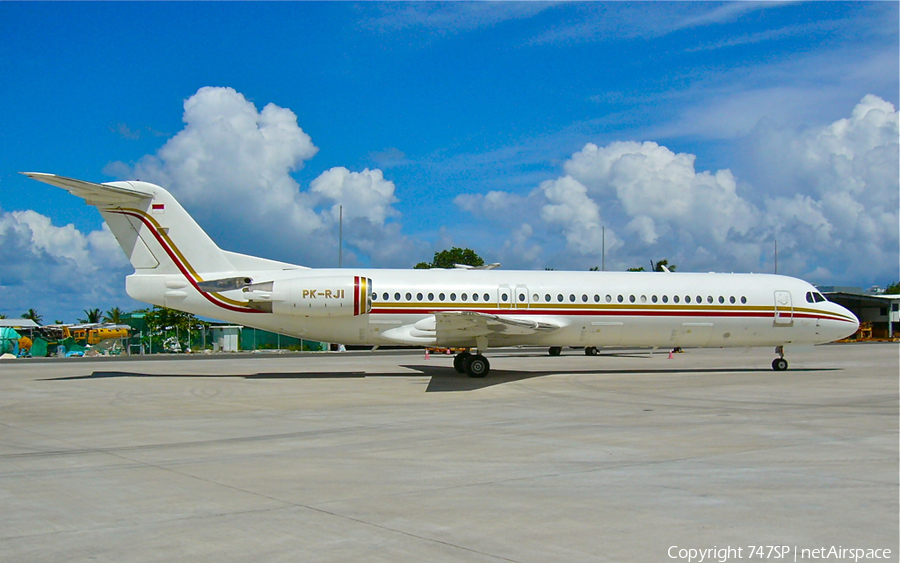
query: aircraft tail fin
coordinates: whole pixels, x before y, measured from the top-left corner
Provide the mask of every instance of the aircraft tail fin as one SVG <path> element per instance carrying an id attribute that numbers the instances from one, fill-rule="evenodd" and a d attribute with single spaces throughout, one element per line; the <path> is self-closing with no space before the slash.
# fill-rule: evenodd
<path id="1" fill-rule="evenodd" d="M 62 188 L 83 199 L 87 204 L 97 207 L 115 237 L 137 272 L 144 274 L 181 274 L 196 281 L 202 281 L 204 272 L 233 272 L 234 268 L 226 253 L 219 248 L 167 190 L 153 184 L 138 181 L 116 182 L 98 184 L 46 173 L 22 173 L 30 178 Z"/>

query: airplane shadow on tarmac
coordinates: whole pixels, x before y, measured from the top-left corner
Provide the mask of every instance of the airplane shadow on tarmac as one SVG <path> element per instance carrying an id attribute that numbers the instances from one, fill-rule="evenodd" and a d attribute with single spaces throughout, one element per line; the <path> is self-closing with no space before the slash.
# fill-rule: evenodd
<path id="1" fill-rule="evenodd" d="M 406 371 L 378 373 L 368 373 L 363 371 L 347 372 L 281 372 L 246 374 L 153 374 L 117 371 L 94 371 L 90 375 L 72 376 L 41 379 L 43 381 L 55 381 L 137 377 L 138 378 L 221 378 L 240 377 L 248 380 L 279 379 L 345 379 L 375 377 L 410 377 L 427 376 L 431 378 L 425 392 L 442 392 L 473 391 L 498 385 L 540 377 L 559 374 L 574 375 L 620 375 L 624 374 L 645 375 L 668 374 L 757 373 L 774 373 L 769 368 L 693 368 L 643 369 L 594 369 L 580 370 L 520 371 L 493 369 L 486 378 L 472 378 L 456 372 L 451 368 L 428 365 L 401 365 Z M 786 373 L 834 371 L 838 368 L 796 368 Z"/>

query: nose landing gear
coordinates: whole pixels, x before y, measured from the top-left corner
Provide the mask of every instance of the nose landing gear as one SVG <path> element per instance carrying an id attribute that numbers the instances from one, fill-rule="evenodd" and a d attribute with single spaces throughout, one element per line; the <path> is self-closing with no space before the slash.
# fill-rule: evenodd
<path id="1" fill-rule="evenodd" d="M 776 371 L 785 371 L 788 367 L 788 362 L 784 358 L 784 351 L 783 346 L 777 346 L 774 351 L 780 356 L 772 361 L 772 369 Z"/>

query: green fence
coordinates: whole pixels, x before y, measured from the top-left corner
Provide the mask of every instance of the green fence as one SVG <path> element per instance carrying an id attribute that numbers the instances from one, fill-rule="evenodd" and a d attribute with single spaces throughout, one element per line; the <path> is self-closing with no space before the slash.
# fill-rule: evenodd
<path id="1" fill-rule="evenodd" d="M 216 336 L 212 328 L 197 329 L 186 332 L 173 330 L 151 335 L 144 331 L 132 330 L 132 336 L 128 339 L 127 347 L 130 354 L 184 353 L 189 349 L 194 353 L 206 350 L 213 350 Z M 266 331 L 244 327 L 239 334 L 239 351 L 272 350 L 277 349 L 293 351 L 328 351 L 328 344 L 316 341 L 296 338 Z"/>
<path id="2" fill-rule="evenodd" d="M 150 335 L 142 313 L 126 315 L 121 322 L 132 327 L 132 335 L 127 344 L 127 348 L 131 354 L 171 353 L 184 352 L 189 348 L 193 353 L 213 349 L 215 341 L 213 329 L 216 325 L 203 324 L 189 331 L 173 330 L 160 334 Z M 328 343 L 296 338 L 254 328 L 244 327 L 239 334 L 239 350 L 246 351 L 279 349 L 294 351 L 328 351 Z"/>
<path id="3" fill-rule="evenodd" d="M 239 340 L 240 349 L 247 351 L 272 349 L 276 349 L 296 351 L 328 351 L 328 344 L 316 341 L 296 338 L 253 328 L 242 328 Z"/>

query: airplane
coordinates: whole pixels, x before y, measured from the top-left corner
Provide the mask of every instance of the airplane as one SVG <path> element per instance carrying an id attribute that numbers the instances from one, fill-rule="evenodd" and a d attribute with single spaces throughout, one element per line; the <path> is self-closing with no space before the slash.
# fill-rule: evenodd
<path id="1" fill-rule="evenodd" d="M 559 355 L 563 346 L 583 347 L 587 355 L 595 355 L 599 347 L 775 347 L 774 371 L 787 370 L 784 346 L 824 344 L 856 333 L 860 322 L 848 309 L 826 300 L 812 284 L 790 276 L 762 274 L 534 271 L 460 268 L 454 269 L 317 269 L 221 250 L 166 189 L 143 181 L 121 181 L 99 184 L 51 174 L 24 172 L 30 178 L 65 189 L 98 209 L 136 271 L 126 277 L 126 293 L 140 301 L 291 336 L 354 345 L 408 345 L 465 349 L 453 358 L 456 371 L 479 379 L 491 371 L 485 353 L 491 346 L 548 346 L 551 355 Z"/>

